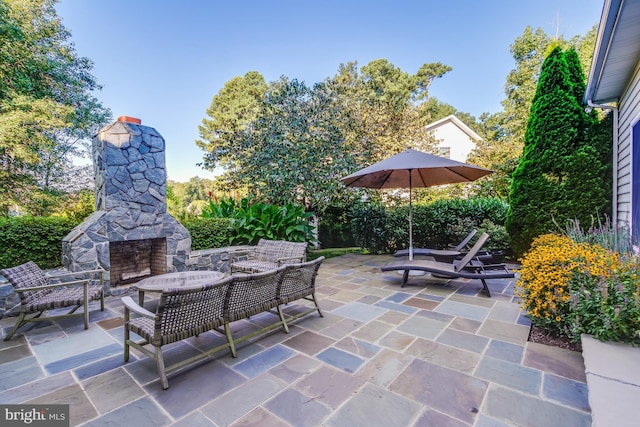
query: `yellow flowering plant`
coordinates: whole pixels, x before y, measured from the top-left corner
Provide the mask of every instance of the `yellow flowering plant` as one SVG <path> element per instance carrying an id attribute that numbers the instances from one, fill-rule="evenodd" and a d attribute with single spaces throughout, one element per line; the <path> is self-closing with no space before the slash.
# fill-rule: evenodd
<path id="1" fill-rule="evenodd" d="M 516 289 L 517 294 L 521 299 L 521 305 L 527 312 L 533 324 L 540 326 L 554 333 L 567 336 L 575 340 L 579 339 L 575 325 L 576 314 L 575 312 L 578 293 L 597 287 L 599 280 L 605 280 L 612 276 L 619 263 L 619 254 L 607 250 L 600 245 L 583 242 L 578 243 L 564 235 L 544 234 L 534 240 L 529 251 L 523 256 Z"/>

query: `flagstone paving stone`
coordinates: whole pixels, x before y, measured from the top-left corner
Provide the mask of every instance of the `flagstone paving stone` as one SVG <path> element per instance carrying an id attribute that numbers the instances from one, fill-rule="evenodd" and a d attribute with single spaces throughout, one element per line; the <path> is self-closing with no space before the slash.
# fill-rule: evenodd
<path id="1" fill-rule="evenodd" d="M 561 376 L 582 382 L 586 382 L 586 376 L 584 368 L 584 361 L 581 353 L 557 347 L 548 346 L 541 344 L 529 342 L 526 347 L 523 365 L 535 368 Z"/>
<path id="2" fill-rule="evenodd" d="M 114 411 L 101 416 L 84 425 L 94 427 L 101 427 L 111 425 L 121 425 L 122 421 L 126 419 L 126 425 L 138 427 L 153 427 L 169 425 L 171 422 L 170 418 L 160 409 L 152 399 L 147 396 L 138 400 L 130 402 L 126 405 L 121 407 Z"/>
<path id="3" fill-rule="evenodd" d="M 445 322 L 433 319 L 414 316 L 406 320 L 404 323 L 397 327 L 398 330 L 404 333 L 428 339 L 434 339 L 444 330 L 447 325 Z"/>
<path id="4" fill-rule="evenodd" d="M 420 410 L 420 405 L 414 401 L 403 397 L 371 384 L 366 384 L 362 390 L 332 415 L 326 423 L 330 426 L 341 427 L 354 426 L 375 425 L 393 427 L 402 427 L 407 426 L 414 417 Z"/>
<path id="5" fill-rule="evenodd" d="M 498 321 L 491 319 L 487 319 L 479 330 L 477 334 L 517 344 L 523 344 L 527 342 L 530 328 L 528 327 L 506 322 Z"/>
<path id="6" fill-rule="evenodd" d="M 56 390 L 69 386 L 74 385 L 76 382 L 71 373 L 69 371 L 54 375 L 31 382 L 26 383 L 17 387 L 0 392 L 0 401 L 4 404 L 17 404 L 32 400 L 38 397 Z"/>
<path id="7" fill-rule="evenodd" d="M 416 358 L 407 367 L 391 384 L 389 388 L 393 391 L 405 397 L 428 406 L 470 424 L 474 421 L 475 415 L 479 410 L 488 386 L 488 382 L 463 373 L 433 364 Z"/>
<path id="8" fill-rule="evenodd" d="M 451 300 L 441 302 L 434 311 L 460 317 L 468 318 L 474 320 L 482 322 L 486 319 L 490 311 L 487 307 L 464 303 Z"/>
<path id="9" fill-rule="evenodd" d="M 320 360 L 330 365 L 350 373 L 354 373 L 364 362 L 364 359 L 347 352 L 334 348 L 328 348 L 317 355 L 316 357 Z"/>
<path id="10" fill-rule="evenodd" d="M 254 408 L 264 403 L 287 386 L 285 382 L 269 374 L 265 374 L 255 378 L 255 381 L 245 383 L 225 394 L 221 394 L 211 402 L 207 404 L 201 409 L 202 413 L 212 420 L 218 425 L 228 425 L 252 411 Z"/>
<path id="11" fill-rule="evenodd" d="M 82 382 L 82 386 L 89 397 L 100 413 L 108 412 L 129 402 L 145 395 L 143 389 L 121 368 L 111 372 L 96 376 Z"/>
<path id="12" fill-rule="evenodd" d="M 357 371 L 357 375 L 363 378 L 367 381 L 382 386 L 386 386 L 391 383 L 406 366 L 413 360 L 411 356 L 386 349 L 384 349 Z"/>
<path id="13" fill-rule="evenodd" d="M 308 396 L 293 389 L 289 388 L 280 393 L 264 404 L 264 406 L 273 413 L 286 421 L 292 426 L 309 427 L 319 426 L 322 422 L 331 412 L 330 408 L 316 401 L 312 396 Z"/>
<path id="14" fill-rule="evenodd" d="M 483 357 L 478 366 L 474 374 L 475 376 L 503 386 L 512 388 L 534 395 L 538 395 L 541 389 L 542 375 L 541 371 L 525 367 L 519 364 L 507 362 L 489 357 Z"/>
<path id="15" fill-rule="evenodd" d="M 590 411 L 588 396 L 588 389 L 587 384 L 551 374 L 545 373 L 543 383 L 543 395 L 549 399 L 583 411 Z"/>
<path id="16" fill-rule="evenodd" d="M 442 427 L 468 427 L 469 424 L 460 421 L 439 412 L 432 410 L 426 410 L 413 426 L 418 427 L 431 427 L 435 426 Z"/>
<path id="17" fill-rule="evenodd" d="M 478 353 L 482 353 L 485 349 L 490 341 L 488 338 L 452 329 L 447 328 L 438 337 L 435 341 L 445 344 L 466 350 Z"/>
<path id="18" fill-rule="evenodd" d="M 455 329 L 466 332 L 472 333 L 476 333 L 482 324 L 482 322 L 460 317 L 456 317 L 453 321 L 450 326 L 450 328 Z"/>
<path id="19" fill-rule="evenodd" d="M 170 425 L 173 427 L 217 427 L 214 423 L 204 415 L 198 411 L 192 413 L 188 415 L 176 422 Z M 252 424 L 255 425 L 268 425 L 266 424 Z"/>
<path id="20" fill-rule="evenodd" d="M 312 396 L 318 401 L 323 403 L 333 409 L 337 408 L 364 385 L 365 381 L 361 378 L 350 375 L 340 370 L 323 366 L 318 369 L 295 384 L 295 388 L 308 396 Z"/>
<path id="21" fill-rule="evenodd" d="M 364 358 L 370 358 L 372 357 L 381 350 L 381 347 L 352 337 L 346 337 L 334 345 L 337 347 L 344 350 Z M 383 341 L 380 345 L 385 345 Z"/>
<path id="22" fill-rule="evenodd" d="M 510 425 L 533 427 L 565 426 L 580 427 L 586 427 L 591 426 L 591 418 L 589 413 L 575 410 L 561 405 L 503 387 L 495 385 L 490 387 L 484 402 L 483 412 Z"/>
<path id="23" fill-rule="evenodd" d="M 230 425 L 230 427 L 252 427 L 256 426 L 265 427 L 289 427 L 292 425 L 277 417 L 262 407 L 258 407 L 237 421 Z"/>
<path id="24" fill-rule="evenodd" d="M 95 408 L 80 385 L 76 383 L 41 395 L 33 399 L 23 402 L 26 404 L 69 404 L 71 425 L 77 425 L 94 418 L 99 415 Z"/>
<path id="25" fill-rule="evenodd" d="M 36 357 L 28 357 L 0 364 L 0 390 L 7 390 L 30 382 L 46 376 L 39 364 Z"/>
<path id="26" fill-rule="evenodd" d="M 394 258 L 385 256 L 351 254 L 325 260 L 317 277 L 317 294 L 324 318 L 316 312 L 291 323 L 289 335 L 280 327 L 237 344 L 238 358 L 232 358 L 228 347 L 200 362 L 169 374 L 170 389 L 162 391 L 155 362 L 133 348 L 128 364 L 123 361 L 123 311 L 120 297 L 107 297 L 104 313 L 93 303 L 90 329 L 84 330 L 81 317 L 22 327 L 10 342 L 0 342 L 0 403 L 67 403 L 71 405 L 71 425 L 190 426 L 259 426 L 276 427 L 321 426 L 333 427 L 374 426 L 502 427 L 509 426 L 590 425 L 591 420 L 582 354 L 527 342 L 531 322 L 522 313 L 513 292 L 513 280 L 489 281 L 493 296 L 488 298 L 477 281 L 434 278 L 428 275 L 410 278 L 408 286 L 401 288 L 401 274 L 380 272 L 380 266 Z M 163 352 L 167 366 L 226 342 L 224 335 L 211 331 L 164 347 Z M 277 316 L 266 313 L 231 324 L 235 338 L 277 321 Z M 307 301 L 286 304 L 283 311 L 294 315 L 311 306 Z M 6 334 L 16 319 L 0 319 L 0 332 Z M 146 295 L 145 306 L 155 311 L 158 296 Z"/>
<path id="27" fill-rule="evenodd" d="M 379 301 L 375 303 L 375 306 L 397 311 L 408 314 L 412 314 L 419 310 L 416 308 L 405 305 L 387 301 Z"/>
<path id="28" fill-rule="evenodd" d="M 249 378 L 253 378 L 266 371 L 280 364 L 295 355 L 295 352 L 290 348 L 280 345 L 276 345 L 265 350 L 241 362 L 234 366 L 234 369 Z"/>
<path id="29" fill-rule="evenodd" d="M 485 354 L 494 358 L 516 363 L 521 363 L 522 361 L 525 349 L 524 346 L 493 339 L 490 342 Z"/>
<path id="30" fill-rule="evenodd" d="M 175 419 L 180 418 L 192 411 L 203 406 L 213 399 L 243 384 L 247 381 L 242 375 L 218 362 L 214 361 L 181 372 L 177 375 L 169 375 L 170 388 L 166 390 L 161 389 L 159 379 L 143 387 L 152 396 L 157 403 Z"/>
<path id="31" fill-rule="evenodd" d="M 429 340 L 419 338 L 404 352 L 407 354 L 435 364 L 469 374 L 473 374 L 480 359 L 480 355 L 478 354 L 453 347 Z"/>

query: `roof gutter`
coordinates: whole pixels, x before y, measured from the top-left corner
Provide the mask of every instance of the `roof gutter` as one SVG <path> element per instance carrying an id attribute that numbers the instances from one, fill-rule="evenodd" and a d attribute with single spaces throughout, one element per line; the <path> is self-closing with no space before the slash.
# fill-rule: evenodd
<path id="1" fill-rule="evenodd" d="M 618 127 L 618 110 L 617 106 L 609 104 L 597 104 L 588 98 L 587 103 L 588 106 L 586 110 L 591 110 L 591 108 L 595 108 L 611 110 L 613 115 L 613 128 L 612 132 L 613 136 L 612 156 L 612 183 L 613 187 L 612 192 L 612 225 L 617 227 L 618 223 L 617 205 L 618 205 L 618 190 L 617 186 L 618 176 L 618 144 L 619 140 Z"/>

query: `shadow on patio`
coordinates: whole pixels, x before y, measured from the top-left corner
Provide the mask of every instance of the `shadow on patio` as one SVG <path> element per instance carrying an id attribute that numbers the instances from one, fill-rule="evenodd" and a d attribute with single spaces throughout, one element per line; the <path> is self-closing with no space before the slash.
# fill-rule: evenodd
<path id="1" fill-rule="evenodd" d="M 92 310 L 90 330 L 84 330 L 81 317 L 27 326 L 21 329 L 11 341 L 0 343 L 0 403 L 70 404 L 71 425 L 200 426 L 254 425 L 267 426 L 507 426 L 592 425 L 582 354 L 528 342 L 529 324 L 514 301 L 512 279 L 489 280 L 492 299 L 484 295 L 480 281 L 435 279 L 428 276 L 411 277 L 407 287 L 400 289 L 402 274 L 380 272 L 380 267 L 392 257 L 351 254 L 325 260 L 319 272 L 317 293 L 325 318 L 312 314 L 292 325 L 290 335 L 279 330 L 243 344 L 234 360 L 226 349 L 212 359 L 170 375 L 170 389 L 162 391 L 154 361 L 133 352 L 129 363 L 123 364 L 123 309 L 119 298 L 107 297 L 105 311 Z M 222 336 L 211 332 L 171 345 L 166 354 L 170 364 L 225 341 Z M 235 330 L 253 328 L 278 319 L 267 313 L 233 324 Z M 15 320 L 11 318 L 0 321 L 4 335 Z"/>

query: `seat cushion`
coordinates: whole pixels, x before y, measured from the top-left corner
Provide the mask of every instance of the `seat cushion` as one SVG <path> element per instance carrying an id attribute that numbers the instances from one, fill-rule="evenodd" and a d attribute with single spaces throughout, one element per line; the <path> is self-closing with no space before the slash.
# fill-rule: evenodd
<path id="1" fill-rule="evenodd" d="M 244 261 L 239 261 L 232 264 L 232 271 L 240 271 L 250 273 L 266 271 L 274 270 L 280 267 L 276 262 L 268 261 L 246 260 Z"/>
<path id="2" fill-rule="evenodd" d="M 45 294 L 40 295 L 30 300 L 28 304 L 22 304 L 21 311 L 28 313 L 39 312 L 44 310 L 81 305 L 84 303 L 84 297 L 83 286 L 77 286 L 62 288 L 56 288 Z M 92 301 L 100 298 L 102 286 L 98 285 L 90 285 L 88 288 L 88 300 Z"/>

